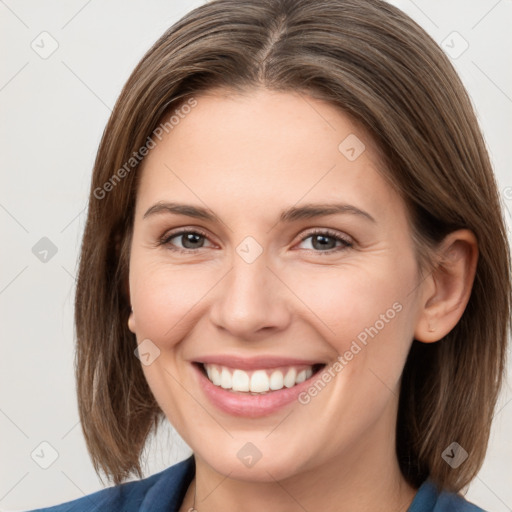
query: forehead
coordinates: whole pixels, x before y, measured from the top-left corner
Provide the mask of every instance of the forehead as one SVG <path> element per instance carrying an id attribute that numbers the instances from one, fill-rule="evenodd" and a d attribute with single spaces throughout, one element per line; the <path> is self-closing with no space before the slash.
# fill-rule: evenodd
<path id="1" fill-rule="evenodd" d="M 330 104 L 302 93 L 269 91 L 265 89 L 254 90 L 243 94 L 235 94 L 226 90 L 218 89 L 195 97 L 196 105 L 174 119 L 180 119 L 161 139 L 145 158 L 141 170 L 142 174 L 137 195 L 137 210 L 150 206 L 150 202 L 178 198 L 196 203 L 200 201 L 225 208 L 235 204 L 251 209 L 268 210 L 273 204 L 346 200 L 368 206 L 373 203 L 374 207 L 397 199 L 397 194 L 388 183 L 374 142 L 363 129 L 341 110 Z"/>

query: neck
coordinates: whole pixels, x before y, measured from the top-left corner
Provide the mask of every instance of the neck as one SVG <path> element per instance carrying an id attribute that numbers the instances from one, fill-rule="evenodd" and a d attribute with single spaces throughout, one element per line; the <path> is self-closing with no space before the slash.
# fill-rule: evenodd
<path id="1" fill-rule="evenodd" d="M 361 436 L 359 446 L 352 446 L 315 466 L 280 481 L 272 480 L 263 482 L 239 480 L 218 473 L 203 459 L 196 454 L 196 475 L 189 488 L 180 510 L 187 511 L 191 508 L 198 512 L 234 512 L 242 509 L 247 512 L 260 511 L 272 503 L 272 508 L 284 512 L 320 511 L 325 512 L 352 512 L 356 510 L 363 512 L 387 512 L 391 510 L 399 512 L 406 512 L 417 491 L 407 483 L 401 474 L 395 452 L 394 433 L 385 425 L 376 425 L 373 433 L 367 432 Z M 386 443 L 382 442 L 383 438 L 390 441 Z"/>

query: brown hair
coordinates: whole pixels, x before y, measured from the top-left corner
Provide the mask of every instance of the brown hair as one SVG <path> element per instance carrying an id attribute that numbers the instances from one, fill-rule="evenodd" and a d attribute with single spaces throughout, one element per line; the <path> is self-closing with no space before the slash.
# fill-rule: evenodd
<path id="1" fill-rule="evenodd" d="M 407 204 L 421 268 L 426 268 L 430 252 L 449 232 L 459 228 L 472 229 L 479 243 L 479 260 L 470 300 L 460 321 L 444 339 L 427 345 L 414 340 L 402 376 L 396 436 L 397 455 L 403 476 L 416 488 L 428 477 L 444 489 L 458 491 L 475 477 L 484 460 L 495 406 L 503 380 L 511 306 L 510 254 L 494 175 L 471 102 L 451 63 L 428 34 L 402 11 L 380 0 L 215 0 L 193 10 L 166 31 L 141 60 L 124 86 L 103 134 L 93 172 L 87 221 L 81 251 L 75 307 L 77 345 L 76 372 L 80 417 L 87 445 L 96 471 L 101 470 L 118 485 L 135 471 L 141 478 L 140 458 L 149 434 L 155 433 L 164 417 L 144 377 L 139 360 L 133 355 L 137 340 L 127 327 L 130 305 L 127 288 L 129 256 L 139 164 L 129 159 L 145 144 L 164 116 L 188 99 L 217 86 L 245 92 L 257 86 L 278 91 L 301 91 L 331 103 L 363 125 L 382 152 L 386 172 Z M 441 457 L 443 450 L 455 440 L 470 454 L 468 460 L 454 470 Z"/>

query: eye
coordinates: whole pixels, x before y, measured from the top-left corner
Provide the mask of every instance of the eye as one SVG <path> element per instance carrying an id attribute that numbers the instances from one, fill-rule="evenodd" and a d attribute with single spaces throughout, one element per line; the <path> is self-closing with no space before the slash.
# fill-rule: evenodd
<path id="1" fill-rule="evenodd" d="M 171 250 L 184 253 L 188 253 L 195 250 L 203 248 L 201 245 L 202 240 L 207 238 L 207 234 L 199 230 L 187 229 L 164 235 L 158 245 L 165 245 Z M 177 247 L 170 241 L 176 238 L 182 240 L 182 247 Z"/>
<path id="2" fill-rule="evenodd" d="M 204 248 L 203 244 L 205 239 L 208 239 L 207 234 L 197 229 L 185 229 L 175 232 L 167 233 L 160 239 L 159 244 L 167 246 L 170 250 L 183 253 L 187 253 L 194 252 L 195 250 Z M 311 238 L 313 249 L 308 249 L 323 255 L 335 253 L 344 250 L 353 246 L 353 244 L 348 237 L 341 236 L 337 232 L 326 229 L 316 229 L 301 239 L 301 243 Z M 181 239 L 182 247 L 176 247 L 172 241 L 174 238 Z M 335 247 L 338 242 L 338 248 Z"/>
<path id="3" fill-rule="evenodd" d="M 301 239 L 301 243 L 311 238 L 311 244 L 313 248 L 313 252 L 321 253 L 322 255 L 335 253 L 344 250 L 353 246 L 353 244 L 348 237 L 342 236 L 334 231 L 323 229 L 316 229 Z M 333 247 L 339 242 L 341 246 L 337 248 Z"/>

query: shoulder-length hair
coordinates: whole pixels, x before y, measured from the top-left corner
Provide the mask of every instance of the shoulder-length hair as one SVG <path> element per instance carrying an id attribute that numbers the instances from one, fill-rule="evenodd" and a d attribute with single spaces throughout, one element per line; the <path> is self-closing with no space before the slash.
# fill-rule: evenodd
<path id="1" fill-rule="evenodd" d="M 485 457 L 494 410 L 503 379 L 511 309 L 510 253 L 497 187 L 488 155 L 472 104 L 453 66 L 432 38 L 402 11 L 380 0 L 214 0 L 188 13 L 164 33 L 140 61 L 123 88 L 102 137 L 94 167 L 86 223 L 80 257 L 75 307 L 77 395 L 83 432 L 97 474 L 101 470 L 117 485 L 134 473 L 142 477 L 140 459 L 149 435 L 156 432 L 165 416 L 157 404 L 134 354 L 136 339 L 126 326 L 130 310 L 128 291 L 129 257 L 140 155 L 150 150 L 161 121 L 171 115 L 163 126 L 166 132 L 200 93 L 219 86 L 242 92 L 261 86 L 274 91 L 299 91 L 327 101 L 364 126 L 382 153 L 383 169 L 406 203 L 421 269 L 428 268 L 431 253 L 447 233 L 459 228 L 470 228 L 479 242 L 479 256 L 476 275 L 468 305 L 456 327 L 439 342 L 426 344 L 413 340 L 402 376 L 396 432 L 396 451 L 402 474 L 416 488 L 428 477 L 444 489 L 458 491 L 475 477 Z M 440 455 L 455 440 L 470 454 L 468 460 L 453 470 Z"/>

